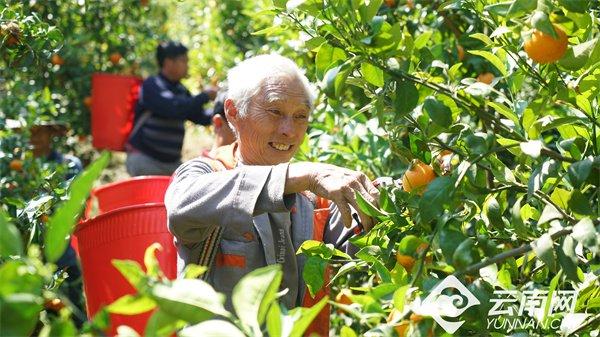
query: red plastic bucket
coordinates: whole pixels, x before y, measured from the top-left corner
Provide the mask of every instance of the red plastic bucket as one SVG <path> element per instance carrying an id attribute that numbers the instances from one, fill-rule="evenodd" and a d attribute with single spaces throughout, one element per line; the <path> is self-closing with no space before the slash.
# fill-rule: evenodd
<path id="1" fill-rule="evenodd" d="M 141 176 L 101 186 L 94 189 L 91 194 L 91 200 L 95 199 L 97 202 L 97 214 L 105 213 L 126 206 L 150 203 L 159 203 L 164 201 L 164 197 L 171 178 L 168 176 Z M 92 201 L 87 205 L 86 216 L 89 217 L 92 210 Z"/>
<path id="2" fill-rule="evenodd" d="M 176 272 L 177 254 L 172 235 L 168 232 L 166 210 L 163 203 L 152 203 L 148 204 L 130 206 L 111 211 L 81 223 L 77 227 L 75 234 L 78 240 L 79 252 L 83 276 L 83 285 L 86 298 L 88 317 L 93 317 L 100 308 L 113 302 L 124 295 L 136 293 L 134 289 L 115 267 L 110 263 L 114 259 L 137 261 L 145 269 L 143 261 L 146 248 L 157 241 L 164 248 L 156 254 L 161 269 L 169 279 L 176 279 Z M 142 335 L 147 321 L 152 312 L 132 316 L 111 314 L 111 326 L 109 330 L 110 335 L 116 335 L 116 328 L 120 325 L 128 325 Z"/>
<path id="3" fill-rule="evenodd" d="M 142 79 L 138 77 L 103 73 L 96 73 L 92 75 L 92 95 L 91 120 L 92 142 L 93 146 L 98 149 L 107 149 L 117 151 L 123 151 L 133 123 L 133 105 L 137 99 L 137 96 Z"/>

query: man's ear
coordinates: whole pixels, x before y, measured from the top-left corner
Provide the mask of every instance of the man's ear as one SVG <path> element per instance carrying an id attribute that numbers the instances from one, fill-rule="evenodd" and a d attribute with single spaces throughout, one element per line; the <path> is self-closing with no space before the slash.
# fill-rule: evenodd
<path id="1" fill-rule="evenodd" d="M 212 124 L 213 124 L 215 128 L 221 128 L 223 125 L 223 119 L 221 115 L 220 115 L 217 114 L 212 117 Z"/>
<path id="2" fill-rule="evenodd" d="M 232 121 L 232 122 L 237 120 L 238 114 L 238 110 L 235 106 L 234 102 L 230 99 L 226 99 L 224 103 L 224 110 L 227 117 L 227 120 Z"/>

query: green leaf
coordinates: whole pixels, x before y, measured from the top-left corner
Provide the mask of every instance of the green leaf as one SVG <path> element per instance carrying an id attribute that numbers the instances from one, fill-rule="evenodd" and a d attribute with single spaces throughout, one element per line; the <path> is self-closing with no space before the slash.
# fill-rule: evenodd
<path id="1" fill-rule="evenodd" d="M 556 251 L 559 262 L 564 271 L 567 278 L 575 282 L 582 282 L 577 271 L 578 258 L 575 252 L 575 242 L 571 236 L 566 236 L 562 244 Z"/>
<path id="2" fill-rule="evenodd" d="M 538 258 L 546 264 L 551 270 L 555 270 L 556 266 L 556 259 L 554 255 L 553 241 L 550 234 L 546 233 L 536 240 L 531 243 L 533 250 Z"/>
<path id="3" fill-rule="evenodd" d="M 416 254 L 416 251 L 419 246 L 426 242 L 418 237 L 414 235 L 407 235 L 403 237 L 398 245 L 398 252 L 403 254 L 406 255 L 412 255 Z"/>
<path id="4" fill-rule="evenodd" d="M 409 285 L 406 285 L 399 288 L 394 292 L 393 299 L 394 308 L 398 311 L 403 312 L 406 299 L 406 294 L 410 287 Z"/>
<path id="5" fill-rule="evenodd" d="M 205 273 L 208 269 L 206 266 L 201 266 L 194 264 L 188 264 L 184 269 L 183 274 L 185 279 L 195 279 L 199 277 Z"/>
<path id="6" fill-rule="evenodd" d="M 177 337 L 196 337 L 200 336 L 205 337 L 245 337 L 246 335 L 237 327 L 233 324 L 229 322 L 222 320 L 210 320 L 188 327 L 187 327 L 177 333 Z"/>
<path id="7" fill-rule="evenodd" d="M 423 196 L 419 202 L 419 213 L 423 222 L 427 223 L 436 218 L 442 213 L 444 206 L 453 196 L 455 189 L 454 184 L 456 179 L 452 177 L 445 176 L 443 177 L 439 177 L 432 181 L 427 187 Z"/>
<path id="8" fill-rule="evenodd" d="M 15 225 L 10 222 L 4 210 L 0 209 L 0 257 L 8 258 L 10 256 L 23 254 L 23 243 L 21 235 L 19 231 Z"/>
<path id="9" fill-rule="evenodd" d="M 341 327 L 340 333 L 340 337 L 358 337 L 358 336 L 354 330 L 350 327 L 345 325 Z"/>
<path id="10" fill-rule="evenodd" d="M 145 251 L 144 258 L 144 264 L 146 268 L 146 271 L 149 276 L 158 276 L 160 272 L 160 268 L 155 254 L 157 250 L 162 250 L 162 246 L 158 243 L 155 242 L 148 247 Z"/>
<path id="11" fill-rule="evenodd" d="M 589 5 L 592 2 L 588 0 L 558 0 L 558 3 L 562 6 L 566 8 L 567 10 L 579 13 L 585 13 L 588 11 Z"/>
<path id="12" fill-rule="evenodd" d="M 363 62 L 361 65 L 361 72 L 365 80 L 374 85 L 378 87 L 383 87 L 384 83 L 384 77 L 383 70 L 367 62 Z"/>
<path id="13" fill-rule="evenodd" d="M 567 171 L 569 179 L 574 188 L 580 188 L 584 184 L 588 177 L 591 172 L 593 164 L 593 159 L 587 157 L 586 159 L 576 162 L 570 165 Z"/>
<path id="14" fill-rule="evenodd" d="M 176 317 L 171 316 L 167 314 L 158 308 L 151 316 L 147 321 L 144 333 L 144 337 L 167 337 L 172 335 L 176 331 L 186 326 L 187 324 L 185 321 L 181 320 Z"/>
<path id="15" fill-rule="evenodd" d="M 232 294 L 232 301 L 234 309 L 242 324 L 249 329 L 252 333 L 256 335 L 260 334 L 261 327 L 272 303 L 276 300 L 277 294 L 283 275 L 281 269 L 281 265 L 276 264 L 254 270 L 243 277 L 234 288 Z"/>
<path id="16" fill-rule="evenodd" d="M 0 336 L 30 336 L 38 322 L 39 313 L 42 309 L 42 298 L 33 294 L 25 293 L 14 293 L 0 297 L 0 325 Z"/>
<path id="17" fill-rule="evenodd" d="M 402 116 L 412 111 L 417 105 L 419 97 L 419 92 L 413 83 L 406 80 L 400 80 L 396 82 L 396 94 L 394 108 L 395 106 L 397 117 Z"/>
<path id="18" fill-rule="evenodd" d="M 506 19 L 507 19 L 523 15 L 523 14 L 527 14 L 536 9 L 537 6 L 537 2 L 532 0 L 515 0 L 510 6 L 506 15 Z"/>
<path id="19" fill-rule="evenodd" d="M 544 208 L 542 212 L 538 221 L 538 226 L 556 219 L 562 219 L 563 217 L 562 213 L 555 207 L 549 204 L 544 207 Z"/>
<path id="20" fill-rule="evenodd" d="M 558 39 L 558 35 L 555 30 L 553 25 L 548 16 L 545 12 L 539 10 L 535 10 L 533 14 L 531 19 L 533 27 L 538 30 L 546 34 L 550 35 L 553 39 Z"/>
<path id="21" fill-rule="evenodd" d="M 506 16 L 510 8 L 514 1 L 507 1 L 505 2 L 497 3 L 490 5 L 488 5 L 484 7 L 485 11 L 487 11 L 493 14 L 501 16 Z"/>
<path id="22" fill-rule="evenodd" d="M 100 158 L 94 162 L 85 170 L 73 180 L 69 188 L 70 192 L 68 199 L 61 203 L 59 207 L 49 220 L 44 242 L 44 251 L 46 258 L 49 262 L 54 262 L 58 260 L 65 250 L 68 244 L 68 239 L 86 202 L 93 185 L 109 162 L 110 156 L 109 152 L 103 152 Z"/>
<path id="23" fill-rule="evenodd" d="M 370 23 L 373 18 L 377 13 L 377 12 L 381 6 L 383 0 L 367 0 L 363 6 L 362 4 L 359 8 L 360 17 L 363 24 L 367 24 Z"/>
<path id="24" fill-rule="evenodd" d="M 383 218 L 388 216 L 390 215 L 385 212 L 381 210 L 380 210 L 372 204 L 366 200 L 364 198 L 360 192 L 356 191 L 355 190 L 355 195 L 356 201 L 361 211 L 365 214 L 373 218 Z"/>
<path id="25" fill-rule="evenodd" d="M 266 321 L 267 331 L 269 337 L 282 337 L 282 313 L 278 303 L 274 302 L 271 306 L 268 313 Z"/>
<path id="26" fill-rule="evenodd" d="M 324 276 L 327 265 L 327 261 L 324 260 L 316 256 L 311 256 L 306 260 L 302 274 L 304 281 L 305 281 L 311 296 L 314 297 L 317 292 L 323 287 L 324 283 Z"/>
<path id="27" fill-rule="evenodd" d="M 490 52 L 481 50 L 469 50 L 468 52 L 471 54 L 480 56 L 487 60 L 495 67 L 499 70 L 502 75 L 503 76 L 507 76 L 507 71 L 505 66 L 503 62 L 495 55 Z"/>
<path id="28" fill-rule="evenodd" d="M 432 121 L 436 124 L 445 128 L 451 127 L 452 123 L 452 113 L 450 109 L 445 105 L 441 102 L 432 97 L 428 97 L 425 101 L 423 106 L 425 110 L 428 114 Z"/>
<path id="29" fill-rule="evenodd" d="M 571 196 L 568 202 L 568 208 L 575 213 L 582 215 L 592 215 L 593 211 L 590 205 L 589 198 L 583 194 L 580 190 L 577 189 L 572 191 Z"/>
<path id="30" fill-rule="evenodd" d="M 207 283 L 203 281 L 195 279 L 176 279 L 171 285 L 163 284 L 157 284 L 153 286 L 151 293 L 151 297 L 165 313 L 171 316 L 179 318 L 189 323 L 194 324 L 207 320 L 217 315 L 229 317 L 230 313 L 226 311 L 223 305 L 225 301 L 224 295 L 218 293 Z"/>
<path id="31" fill-rule="evenodd" d="M 136 261 L 126 260 L 111 260 L 113 265 L 139 293 L 143 289 L 144 283 L 146 276 L 141 267 Z"/>
<path id="32" fill-rule="evenodd" d="M 309 308 L 299 307 L 293 309 L 289 312 L 289 316 L 295 317 L 299 317 L 299 319 L 295 320 L 293 324 L 292 330 L 289 336 L 292 337 L 302 337 L 307 328 L 309 327 L 312 322 L 326 305 L 329 297 L 325 297 L 313 306 Z"/>
<path id="33" fill-rule="evenodd" d="M 414 45 L 414 49 L 417 50 L 422 48 L 425 47 L 433 34 L 433 30 L 427 30 L 415 38 Z"/>
<path id="34" fill-rule="evenodd" d="M 542 321 L 546 320 L 547 318 L 548 313 L 552 303 L 553 294 L 555 291 L 562 276 L 562 270 L 559 270 L 558 272 L 552 279 L 549 286 L 548 291 L 546 303 L 544 309 L 543 317 Z"/>
<path id="35" fill-rule="evenodd" d="M 61 319 L 56 319 L 52 321 L 50 325 L 46 325 L 40 332 L 39 337 L 71 337 L 77 335 L 77 330 L 75 326 L 71 320 L 66 318 L 59 318 Z"/>
<path id="36" fill-rule="evenodd" d="M 345 52 L 341 49 L 332 46 L 328 44 L 322 44 L 318 51 L 316 55 L 315 62 L 316 72 L 317 78 L 322 79 L 326 71 L 334 64 L 339 61 L 345 60 L 346 56 Z"/>
<path id="37" fill-rule="evenodd" d="M 591 219 L 589 218 L 584 218 L 577 223 L 573 228 L 572 237 L 583 245 L 583 246 L 597 250 L 599 249 L 597 239 L 597 232 Z"/>
<path id="38" fill-rule="evenodd" d="M 156 307 L 156 303 L 150 298 L 146 296 L 140 295 L 124 295 L 106 307 L 110 313 L 117 314 L 130 315 L 134 315 L 146 312 L 151 310 Z"/>
<path id="39" fill-rule="evenodd" d="M 515 123 L 515 125 L 519 125 L 520 124 L 519 119 L 515 112 L 511 109 L 504 105 L 504 104 L 496 102 L 488 102 L 488 105 L 495 109 L 496 111 L 502 115 Z"/>
<path id="40" fill-rule="evenodd" d="M 587 64 L 593 64 L 598 60 L 590 59 L 592 55 L 596 55 L 595 51 L 600 49 L 600 38 L 594 38 L 594 39 L 575 45 L 569 46 L 564 56 L 558 61 L 559 65 L 569 70 L 574 71 L 578 70 L 583 67 Z"/>
<path id="41" fill-rule="evenodd" d="M 469 266 L 479 262 L 480 258 L 477 248 L 475 246 L 475 240 L 469 237 L 459 244 L 457 248 L 452 257 L 453 266 L 458 270 L 464 270 Z"/>

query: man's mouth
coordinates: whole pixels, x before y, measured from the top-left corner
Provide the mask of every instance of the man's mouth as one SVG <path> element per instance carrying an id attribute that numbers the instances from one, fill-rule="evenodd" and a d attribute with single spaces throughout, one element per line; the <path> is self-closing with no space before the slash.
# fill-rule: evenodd
<path id="1" fill-rule="evenodd" d="M 292 147 L 292 145 L 280 143 L 272 142 L 268 142 L 269 146 L 279 151 L 289 151 Z"/>

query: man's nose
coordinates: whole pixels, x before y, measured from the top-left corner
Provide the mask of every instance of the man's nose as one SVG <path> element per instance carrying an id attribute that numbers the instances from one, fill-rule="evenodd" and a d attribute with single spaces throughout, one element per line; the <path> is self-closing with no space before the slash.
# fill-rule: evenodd
<path id="1" fill-rule="evenodd" d="M 279 126 L 279 133 L 288 137 L 293 137 L 295 132 L 294 125 L 294 121 L 292 116 L 283 116 L 280 121 Z"/>

